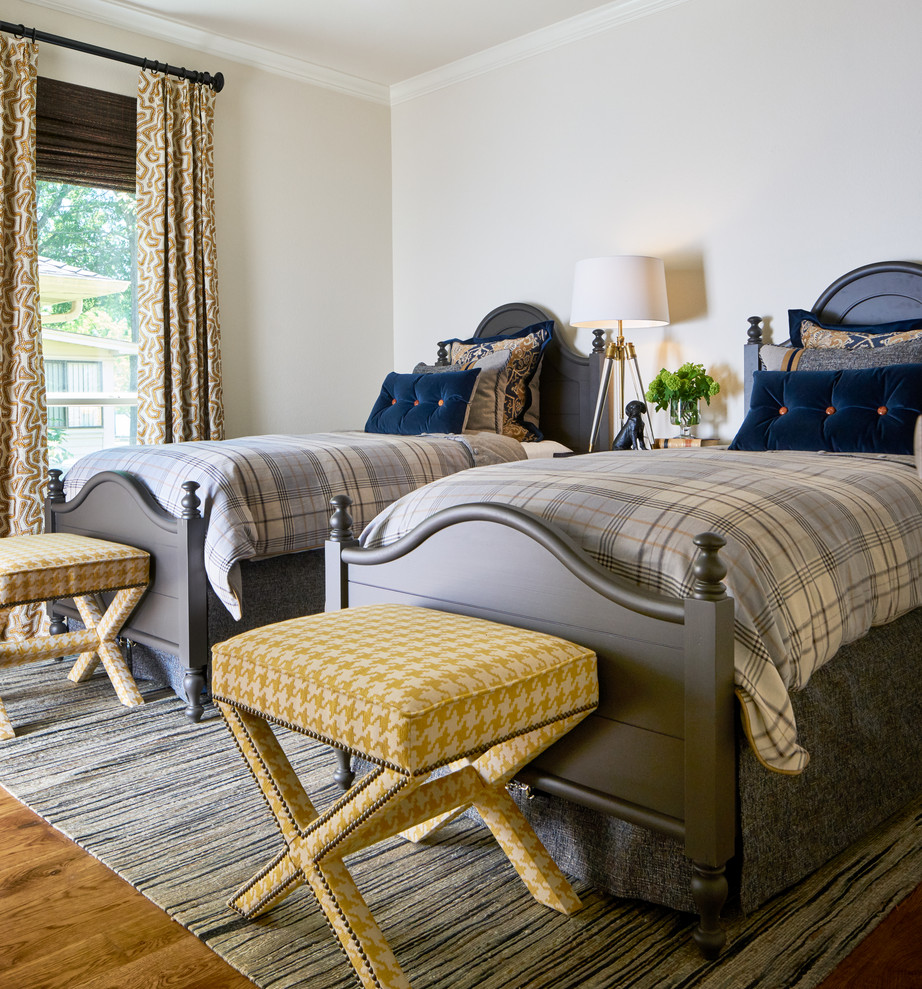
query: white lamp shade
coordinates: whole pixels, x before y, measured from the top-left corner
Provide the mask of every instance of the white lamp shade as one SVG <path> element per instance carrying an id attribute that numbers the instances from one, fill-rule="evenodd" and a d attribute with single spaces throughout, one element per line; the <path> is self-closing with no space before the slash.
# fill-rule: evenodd
<path id="1" fill-rule="evenodd" d="M 663 260 L 642 256 L 611 256 L 581 260 L 575 265 L 570 325 L 578 327 L 603 328 L 616 328 L 619 323 L 625 328 L 639 328 L 668 324 L 669 318 Z"/>

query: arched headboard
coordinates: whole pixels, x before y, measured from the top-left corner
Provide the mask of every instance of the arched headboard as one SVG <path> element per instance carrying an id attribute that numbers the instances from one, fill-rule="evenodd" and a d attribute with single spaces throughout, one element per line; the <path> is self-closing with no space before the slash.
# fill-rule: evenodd
<path id="1" fill-rule="evenodd" d="M 922 264 L 896 261 L 872 263 L 855 269 L 837 279 L 818 298 L 811 310 L 823 321 L 844 324 L 870 324 L 922 317 Z"/>
<path id="2" fill-rule="evenodd" d="M 854 269 L 839 277 L 822 292 L 810 310 L 825 324 L 868 325 L 915 318 L 922 320 L 922 264 L 904 261 L 888 261 L 868 264 Z M 752 384 L 752 374 L 759 366 L 759 348 L 761 344 L 761 330 L 758 316 L 750 319 L 749 341 L 744 349 L 744 384 L 745 406 L 748 411 Z"/>

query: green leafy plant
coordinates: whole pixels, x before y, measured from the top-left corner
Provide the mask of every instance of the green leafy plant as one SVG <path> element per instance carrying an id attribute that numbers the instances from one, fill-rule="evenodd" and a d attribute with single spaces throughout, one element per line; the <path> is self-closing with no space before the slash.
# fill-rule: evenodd
<path id="1" fill-rule="evenodd" d="M 651 382 L 646 392 L 645 398 L 654 404 L 656 410 L 668 409 L 673 401 L 694 402 L 704 399 L 708 405 L 711 397 L 718 394 L 720 390 L 720 384 L 706 372 L 703 365 L 687 362 L 674 372 L 670 372 L 663 367 Z"/>

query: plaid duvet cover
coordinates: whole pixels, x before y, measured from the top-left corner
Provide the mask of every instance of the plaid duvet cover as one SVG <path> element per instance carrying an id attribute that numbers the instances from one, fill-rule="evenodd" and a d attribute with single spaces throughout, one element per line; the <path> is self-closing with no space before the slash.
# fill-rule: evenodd
<path id="1" fill-rule="evenodd" d="M 88 455 L 75 462 L 65 476 L 65 496 L 71 499 L 94 474 L 109 470 L 130 472 L 142 480 L 164 511 L 181 516 L 182 482 L 198 481 L 203 512 L 208 520 L 205 547 L 205 569 L 216 594 L 236 620 L 241 617 L 239 562 L 321 547 L 328 534 L 331 496 L 346 493 L 352 498 L 357 535 L 371 518 L 400 496 L 432 480 L 477 465 L 525 458 L 519 441 L 487 433 L 402 436 L 347 431 L 302 435 L 267 435 L 228 440 L 112 448 Z"/>
<path id="2" fill-rule="evenodd" d="M 522 507 L 565 531 L 598 563 L 633 583 L 671 596 L 689 596 L 693 587 L 694 534 L 717 531 L 728 541 L 721 555 L 728 568 L 726 584 L 735 602 L 735 678 L 747 732 L 758 757 L 772 770 L 799 774 L 810 758 L 799 742 L 789 692 L 798 690 L 842 646 L 864 635 L 871 626 L 887 623 L 922 604 L 922 483 L 911 459 L 793 452 L 750 453 L 700 449 L 606 453 L 485 468 L 438 481 L 406 496 L 379 516 L 365 531 L 362 542 L 368 547 L 390 544 L 440 508 L 465 503 L 494 502 Z"/>

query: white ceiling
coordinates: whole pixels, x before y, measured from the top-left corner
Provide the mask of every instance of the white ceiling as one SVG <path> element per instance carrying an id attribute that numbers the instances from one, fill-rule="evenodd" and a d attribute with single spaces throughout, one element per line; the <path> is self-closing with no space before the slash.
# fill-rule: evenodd
<path id="1" fill-rule="evenodd" d="M 204 53 L 200 70 L 216 72 L 222 67 L 208 54 L 222 55 L 389 103 L 403 84 L 447 70 L 470 62 L 509 61 L 684 0 L 27 0 L 35 6 L 70 13 L 189 46 Z M 36 28 L 56 34 L 53 15 L 36 11 Z M 131 53 L 156 58 L 156 51 Z"/>
<path id="2" fill-rule="evenodd" d="M 215 34 L 389 86 L 608 3 L 610 0 L 133 0 L 119 3 L 119 7 L 144 11 Z M 75 0 L 74 8 L 82 6 L 81 0 Z"/>

